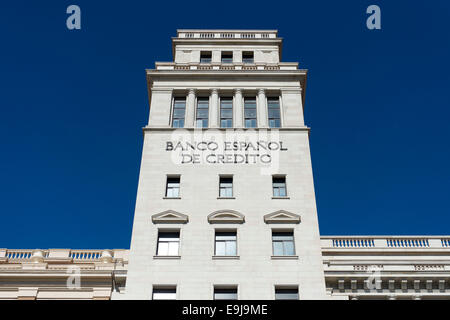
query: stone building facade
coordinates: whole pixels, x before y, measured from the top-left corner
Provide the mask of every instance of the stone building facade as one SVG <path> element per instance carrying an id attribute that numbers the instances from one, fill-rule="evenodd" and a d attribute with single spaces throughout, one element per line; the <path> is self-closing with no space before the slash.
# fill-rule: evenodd
<path id="1" fill-rule="evenodd" d="M 275 30 L 178 30 L 177 37 L 172 39 L 173 62 L 157 62 L 154 70 L 146 70 L 150 105 L 149 121 L 144 130 L 144 141 L 131 244 L 130 250 L 0 250 L 0 298 L 11 299 L 320 299 L 404 299 L 449 298 L 450 237 L 320 237 L 316 208 L 309 144 L 309 130 L 303 119 L 307 74 L 306 70 L 298 68 L 298 63 L 281 62 L 282 40 Z"/>

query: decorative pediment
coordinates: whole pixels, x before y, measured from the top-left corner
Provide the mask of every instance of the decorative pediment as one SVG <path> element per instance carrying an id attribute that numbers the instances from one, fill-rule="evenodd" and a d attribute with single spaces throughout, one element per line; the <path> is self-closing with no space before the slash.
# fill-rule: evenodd
<path id="1" fill-rule="evenodd" d="M 245 216 L 242 214 L 236 211 L 232 210 L 221 210 L 213 212 L 209 215 L 208 216 L 208 222 L 212 224 L 215 223 L 244 223 L 245 221 Z"/>
<path id="2" fill-rule="evenodd" d="M 166 211 L 156 214 L 152 215 L 152 221 L 154 224 L 161 223 L 187 223 L 188 221 L 188 216 L 184 214 L 177 212 L 173 210 L 166 210 Z"/>
<path id="3" fill-rule="evenodd" d="M 272 213 L 268 214 L 264 216 L 264 222 L 269 224 L 272 223 L 293 223 L 297 224 L 300 223 L 300 215 L 295 214 L 284 210 L 279 210 Z"/>

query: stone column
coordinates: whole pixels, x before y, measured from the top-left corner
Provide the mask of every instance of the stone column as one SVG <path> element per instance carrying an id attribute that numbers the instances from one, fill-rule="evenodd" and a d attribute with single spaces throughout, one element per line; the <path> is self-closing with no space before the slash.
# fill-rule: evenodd
<path id="1" fill-rule="evenodd" d="M 264 89 L 259 89 L 258 92 L 258 101 L 257 105 L 258 121 L 258 127 L 261 128 L 267 128 L 268 126 L 267 111 L 266 101 L 266 97 Z"/>
<path id="2" fill-rule="evenodd" d="M 219 126 L 219 120 L 218 122 L 219 116 L 219 107 L 218 90 L 216 89 L 212 89 L 211 92 L 211 97 L 209 115 L 209 120 L 210 126 L 208 127 L 214 128 L 218 128 Z"/>
<path id="3" fill-rule="evenodd" d="M 195 118 L 194 120 L 195 114 L 195 91 L 194 89 L 190 89 L 188 93 L 188 95 L 186 103 L 185 125 L 184 127 L 187 128 L 193 128 L 194 126 Z"/>
<path id="4" fill-rule="evenodd" d="M 236 89 L 235 92 L 235 104 L 233 110 L 234 108 L 234 126 L 237 128 L 243 128 L 244 126 L 244 114 L 242 98 L 242 93 L 241 89 Z"/>

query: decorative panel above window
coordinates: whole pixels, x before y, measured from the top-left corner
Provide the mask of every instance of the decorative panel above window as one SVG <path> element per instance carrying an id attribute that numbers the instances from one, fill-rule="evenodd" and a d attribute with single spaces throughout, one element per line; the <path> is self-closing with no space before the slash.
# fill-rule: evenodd
<path id="1" fill-rule="evenodd" d="M 283 223 L 292 224 L 296 224 L 300 223 L 301 220 L 300 215 L 295 214 L 284 210 L 279 210 L 274 212 L 273 212 L 264 216 L 264 222 L 270 224 L 279 223 L 277 224 Z"/>
<path id="2" fill-rule="evenodd" d="M 178 223 L 183 224 L 188 222 L 188 216 L 186 215 L 173 210 L 167 210 L 160 213 L 152 215 L 152 221 L 154 224 L 163 223 Z"/>
<path id="3" fill-rule="evenodd" d="M 209 215 L 208 216 L 208 222 L 212 224 L 219 223 L 244 223 L 245 221 L 245 216 L 242 214 L 236 211 L 232 210 L 221 210 L 213 212 Z"/>

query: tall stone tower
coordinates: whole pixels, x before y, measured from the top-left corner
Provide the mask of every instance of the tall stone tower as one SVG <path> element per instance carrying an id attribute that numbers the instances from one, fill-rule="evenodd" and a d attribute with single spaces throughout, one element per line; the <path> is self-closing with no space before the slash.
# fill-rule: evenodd
<path id="1" fill-rule="evenodd" d="M 172 40 L 173 62 L 157 62 L 155 70 L 146 70 L 150 104 L 149 123 L 144 129 L 144 141 L 131 244 L 125 298 L 132 299 L 325 299 L 326 295 L 308 135 L 310 129 L 304 124 L 303 111 L 307 70 L 298 69 L 298 63 L 281 62 L 282 39 L 278 37 L 276 30 L 179 30 Z"/>

